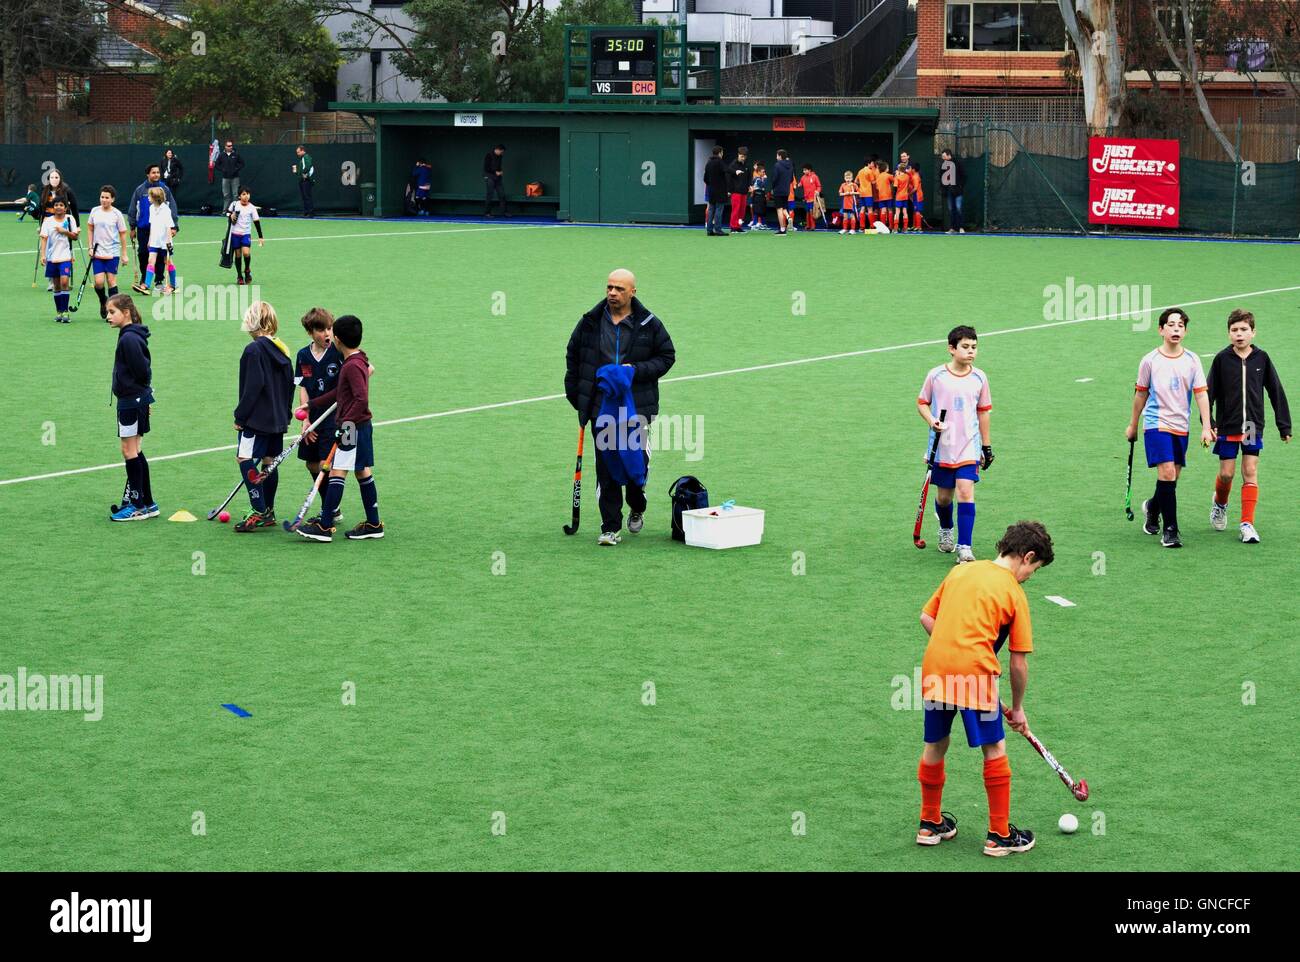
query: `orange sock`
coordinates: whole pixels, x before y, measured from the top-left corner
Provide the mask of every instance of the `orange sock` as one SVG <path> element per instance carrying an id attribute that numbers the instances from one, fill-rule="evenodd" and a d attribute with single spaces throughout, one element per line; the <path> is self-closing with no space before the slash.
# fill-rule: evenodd
<path id="1" fill-rule="evenodd" d="M 922 820 L 935 823 L 942 822 L 941 802 L 943 786 L 945 781 L 944 761 L 931 765 L 921 761 L 919 765 L 917 777 L 921 785 L 922 803 L 920 816 Z"/>
<path id="2" fill-rule="evenodd" d="M 1009 835 L 1009 811 L 1011 776 L 1011 769 L 1008 757 L 1004 755 L 998 758 L 984 760 L 984 780 L 989 806 L 989 830 L 1003 837 Z"/>
<path id="3" fill-rule="evenodd" d="M 1216 477 L 1215 488 L 1215 502 L 1220 505 L 1226 506 L 1228 502 L 1232 486 L 1232 478 L 1225 479 L 1220 476 Z"/>
<path id="4" fill-rule="evenodd" d="M 1257 483 L 1245 482 L 1241 490 L 1241 519 L 1243 523 L 1253 523 L 1258 496 L 1258 487 Z"/>

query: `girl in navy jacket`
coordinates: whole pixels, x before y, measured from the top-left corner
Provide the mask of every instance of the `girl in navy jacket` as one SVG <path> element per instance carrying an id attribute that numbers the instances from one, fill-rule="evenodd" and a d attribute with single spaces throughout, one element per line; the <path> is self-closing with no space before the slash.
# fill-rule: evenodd
<path id="1" fill-rule="evenodd" d="M 289 424 L 293 390 L 293 368 L 288 347 L 277 337 L 278 323 L 275 311 L 269 303 L 256 300 L 246 311 L 241 328 L 252 337 L 240 359 L 238 403 L 234 411 L 234 425 L 238 435 L 237 459 L 242 477 L 248 489 L 251 511 L 234 529 L 244 533 L 277 525 L 273 509 L 279 474 L 263 472 L 283 450 L 283 435 Z"/>

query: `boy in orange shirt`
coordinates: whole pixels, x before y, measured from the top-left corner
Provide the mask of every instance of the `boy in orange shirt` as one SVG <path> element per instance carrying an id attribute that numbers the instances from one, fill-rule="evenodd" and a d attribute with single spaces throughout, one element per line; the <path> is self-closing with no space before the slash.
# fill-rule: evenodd
<path id="1" fill-rule="evenodd" d="M 895 190 L 893 229 L 897 232 L 901 223 L 901 231 L 906 232 L 909 227 L 909 202 L 911 187 L 911 178 L 907 167 L 900 163 L 893 178 Z"/>
<path id="2" fill-rule="evenodd" d="M 874 201 L 875 160 L 868 160 L 865 166 L 858 171 L 856 179 L 859 197 L 858 201 L 859 221 L 864 233 L 869 230 L 875 220 Z"/>
<path id="3" fill-rule="evenodd" d="M 922 662 L 922 696 L 924 700 L 924 747 L 918 769 L 922 800 L 918 845 L 934 846 L 957 835 L 956 818 L 942 811 L 941 800 L 945 780 L 944 763 L 953 721 L 960 712 L 969 746 L 983 749 L 984 779 L 989 807 L 989 828 L 983 852 L 995 858 L 1034 847 L 1034 834 L 1009 823 L 1011 769 L 1006 750 L 998 683 L 1002 671 L 998 654 L 1003 642 L 1009 640 L 1012 705 L 1008 720 L 1012 729 L 1023 734 L 1028 730 L 1023 705 L 1028 675 L 1027 656 L 1033 649 L 1028 600 L 1021 585 L 1055 557 L 1051 537 L 1040 522 L 1021 521 L 1009 526 L 998 544 L 996 561 L 977 561 L 954 567 L 922 609 L 920 620 L 930 638 Z"/>
<path id="4" fill-rule="evenodd" d="M 887 162 L 882 161 L 878 164 L 875 181 L 877 205 L 880 219 L 892 230 L 897 225 L 894 219 L 893 178 L 889 171 Z"/>
<path id="5" fill-rule="evenodd" d="M 843 181 L 839 188 L 839 192 L 841 200 L 841 227 L 840 234 L 856 234 L 857 216 L 857 185 L 852 171 L 845 171 Z"/>
<path id="6" fill-rule="evenodd" d="M 800 181 L 803 191 L 806 214 L 806 230 L 811 231 L 815 230 L 817 199 L 820 194 L 822 186 L 820 180 L 809 164 L 805 164 Z"/>
<path id="7" fill-rule="evenodd" d="M 913 232 L 921 232 L 923 228 L 923 204 L 924 198 L 919 170 L 913 165 L 909 165 L 909 173 L 911 184 L 911 192 L 913 216 Z"/>

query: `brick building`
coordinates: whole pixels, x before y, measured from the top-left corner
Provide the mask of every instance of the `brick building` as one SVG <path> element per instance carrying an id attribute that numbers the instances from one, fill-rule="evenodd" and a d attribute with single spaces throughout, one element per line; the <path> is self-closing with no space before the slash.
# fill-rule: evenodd
<path id="1" fill-rule="evenodd" d="M 1015 0 L 997 3 L 982 3 L 971 0 L 916 0 L 918 49 L 917 64 L 917 95 L 925 97 L 952 95 L 1057 95 L 1075 92 L 1067 72 L 1069 43 L 1057 0 Z M 1282 93 L 1282 77 L 1266 72 L 1254 72 L 1252 77 L 1235 69 L 1236 62 L 1222 53 L 1204 58 L 1204 86 L 1208 96 L 1251 95 L 1257 87 L 1264 93 Z M 1150 88 L 1150 77 L 1143 71 L 1130 71 L 1126 78 L 1131 89 Z M 1241 53 L 1243 59 L 1263 61 L 1261 42 L 1254 42 Z M 1159 82 L 1176 84 L 1180 78 L 1176 70 L 1156 71 Z"/>

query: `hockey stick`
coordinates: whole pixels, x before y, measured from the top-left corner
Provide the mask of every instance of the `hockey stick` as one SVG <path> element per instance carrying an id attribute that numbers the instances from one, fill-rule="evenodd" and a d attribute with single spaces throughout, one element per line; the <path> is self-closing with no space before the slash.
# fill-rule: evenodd
<path id="1" fill-rule="evenodd" d="M 1033 734 L 1027 728 L 1024 736 L 1038 753 L 1057 774 L 1076 799 L 1080 801 L 1086 801 L 1089 796 L 1089 789 L 1085 779 L 1080 779 L 1076 782 L 1065 769 Z M 1011 711 L 1004 703 L 1000 708 L 1006 718 L 1010 719 Z"/>
<path id="2" fill-rule="evenodd" d="M 580 423 L 578 441 L 577 456 L 574 477 L 572 505 L 572 515 L 571 524 L 562 526 L 565 535 L 573 535 L 578 531 L 580 520 L 581 475 L 583 452 L 585 437 L 585 426 Z"/>
<path id="3" fill-rule="evenodd" d="M 299 443 L 307 433 L 312 433 L 334 410 L 337 404 L 331 404 L 327 410 L 321 414 L 319 418 L 311 424 L 280 453 L 264 472 L 252 474 L 248 480 L 255 484 L 261 483 L 271 473 L 294 451 Z M 210 511 L 207 515 L 207 520 L 213 520 L 230 502 L 244 485 L 245 481 L 241 479 L 222 503 Z"/>
<path id="4" fill-rule="evenodd" d="M 1130 445 L 1128 457 L 1126 490 L 1125 501 L 1125 513 L 1128 521 L 1134 521 L 1134 513 L 1131 507 L 1132 491 L 1132 480 L 1133 462 L 1135 443 L 1135 439 L 1129 441 Z"/>
<path id="5" fill-rule="evenodd" d="M 37 278 L 40 264 L 43 241 L 39 234 L 38 235 L 33 272 L 32 288 L 35 289 L 37 285 Z"/>
<path id="6" fill-rule="evenodd" d="M 926 460 L 927 468 L 920 496 L 913 534 L 914 546 L 919 549 L 924 549 L 927 543 L 920 537 L 931 478 L 932 469 L 940 437 L 942 432 L 935 430 L 930 450 Z M 942 409 L 938 419 L 940 423 L 944 423 L 946 419 L 947 409 Z"/>
<path id="7" fill-rule="evenodd" d="M 332 446 L 327 458 L 321 464 L 307 497 L 303 503 L 294 519 L 290 521 L 286 520 L 281 525 L 286 532 L 294 532 L 301 523 L 319 491 L 323 478 L 327 477 L 338 445 L 336 441 Z"/>
<path id="8" fill-rule="evenodd" d="M 87 258 L 87 265 L 80 283 L 75 303 L 70 308 L 70 312 L 74 313 L 78 311 L 84 294 L 84 289 L 93 267 L 94 257 Z M 97 245 L 93 245 L 92 252 L 97 250 Z"/>

